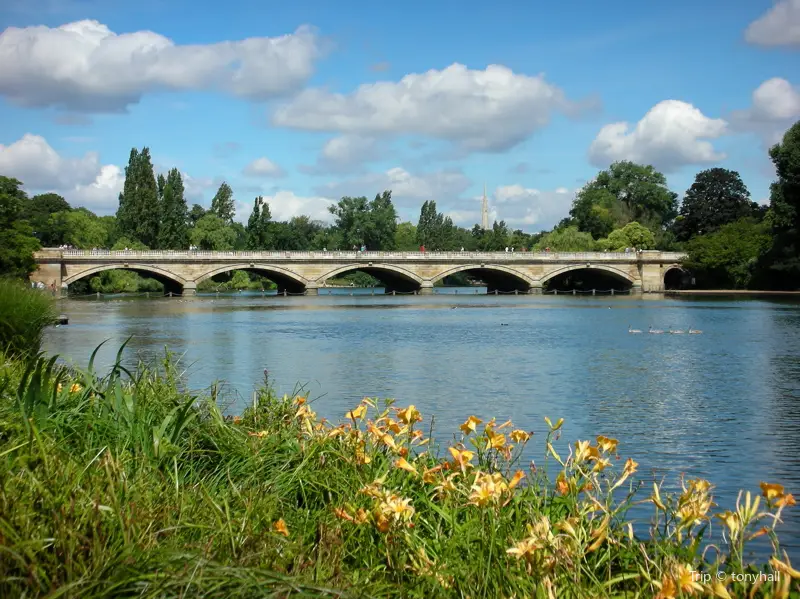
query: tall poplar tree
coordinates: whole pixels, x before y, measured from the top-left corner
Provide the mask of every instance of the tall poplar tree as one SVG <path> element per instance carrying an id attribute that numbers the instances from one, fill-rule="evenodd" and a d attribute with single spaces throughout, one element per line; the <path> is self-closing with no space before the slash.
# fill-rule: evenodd
<path id="1" fill-rule="evenodd" d="M 181 175 L 177 168 L 172 168 L 163 182 L 161 206 L 161 221 L 158 236 L 158 244 L 161 249 L 182 249 L 188 244 L 188 222 L 189 218 L 188 209 L 184 193 L 184 187 Z M 164 176 L 159 176 L 160 181 Z"/>
<path id="2" fill-rule="evenodd" d="M 210 211 L 221 219 L 227 224 L 232 224 L 235 213 L 235 202 L 233 196 L 233 191 L 227 182 L 223 182 L 212 200 Z"/>
<path id="3" fill-rule="evenodd" d="M 258 250 L 263 249 L 268 249 L 270 238 L 271 212 L 268 203 L 264 201 L 262 196 L 256 196 L 253 210 L 248 220 L 247 231 L 248 236 L 247 241 L 248 249 Z"/>
<path id="4" fill-rule="evenodd" d="M 157 184 L 150 155 L 149 149 L 145 146 L 140 153 L 135 148 L 131 150 L 123 191 L 119 198 L 120 203 L 117 214 L 120 231 L 122 235 L 138 241 L 149 247 L 155 247 L 158 241 L 158 231 L 161 218 Z"/>

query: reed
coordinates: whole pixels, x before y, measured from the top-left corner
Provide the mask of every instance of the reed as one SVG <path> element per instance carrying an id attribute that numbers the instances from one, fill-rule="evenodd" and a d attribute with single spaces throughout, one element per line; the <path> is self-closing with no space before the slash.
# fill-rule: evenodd
<path id="1" fill-rule="evenodd" d="M 53 299 L 49 292 L 34 289 L 16 280 L 0 277 L 0 348 L 4 348 L 7 354 L 17 356 L 29 356 L 35 354 L 40 350 L 42 338 L 45 328 L 55 322 L 55 307 Z"/>

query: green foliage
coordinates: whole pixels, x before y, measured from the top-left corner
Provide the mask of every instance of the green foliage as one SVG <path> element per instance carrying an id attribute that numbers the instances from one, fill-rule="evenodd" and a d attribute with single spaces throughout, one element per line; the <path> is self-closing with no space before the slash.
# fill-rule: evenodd
<path id="1" fill-rule="evenodd" d="M 445 217 L 444 214 L 437 211 L 436 203 L 433 199 L 423 203 L 416 231 L 417 243 L 419 246 L 423 246 L 429 251 L 439 251 L 454 250 L 455 227 L 450 217 Z"/>
<path id="2" fill-rule="evenodd" d="M 611 165 L 609 169 L 600 172 L 594 180 L 586 184 L 576 196 L 570 214 L 571 218 L 576 222 L 579 230 L 591 233 L 595 239 L 606 237 L 615 229 L 621 228 L 631 221 L 640 222 L 652 230 L 657 230 L 671 223 L 677 213 L 677 194 L 669 190 L 664 175 L 651 166 L 639 165 L 625 160 Z"/>
<path id="3" fill-rule="evenodd" d="M 117 213 L 117 218 L 120 234 L 139 241 L 150 247 L 157 247 L 158 241 L 158 231 L 161 219 L 161 207 L 159 201 L 158 187 L 151 160 L 149 148 L 145 147 L 140 153 L 136 148 L 131 149 L 128 165 L 125 170 L 126 175 L 123 190 L 119 197 L 119 205 Z"/>
<path id="4" fill-rule="evenodd" d="M 196 224 L 198 220 L 203 217 L 206 213 L 205 209 L 201 206 L 197 204 L 194 204 L 188 214 L 188 220 L 190 228 L 193 228 Z"/>
<path id="5" fill-rule="evenodd" d="M 595 247 L 595 243 L 590 233 L 579 231 L 577 227 L 572 226 L 561 229 L 557 229 L 542 236 L 535 246 L 536 251 L 543 251 L 548 248 L 550 251 L 573 252 L 594 251 Z"/>
<path id="6" fill-rule="evenodd" d="M 158 234 L 158 247 L 164 249 L 184 249 L 188 243 L 188 228 L 189 214 L 184 192 L 184 187 L 181 175 L 177 168 L 173 168 L 169 172 L 167 177 L 160 176 L 161 194 L 161 219 Z"/>
<path id="7" fill-rule="evenodd" d="M 738 574 L 740 582 L 727 582 L 725 593 L 695 579 L 694 595 L 752 597 L 757 589 L 740 574 L 757 566 L 743 561 L 750 552 L 746 540 L 764 525 L 773 544 L 773 560 L 754 571 L 773 573 L 787 566 L 775 528 L 780 523 L 782 490 L 768 501 L 740 501 L 717 551 L 701 551 L 709 519 L 724 527 L 726 514 L 713 514 L 713 487 L 705 480 L 691 480 L 679 494 L 669 494 L 649 482 L 642 491 L 635 461 L 622 459 L 615 439 L 577 442 L 563 458 L 553 447 L 564 423 L 545 421 L 546 453 L 536 469 L 522 470 L 521 458 L 530 434 L 470 417 L 452 447 L 442 448 L 427 439 L 414 406 L 378 408 L 375 400 L 366 399 L 337 426 L 318 419 L 305 398 L 276 397 L 266 385 L 255 392 L 252 406 L 231 422 L 220 413 L 213 390 L 198 397 L 187 393 L 169 353 L 158 367 L 140 364 L 132 373 L 122 365 L 122 350 L 105 377 L 94 372 L 94 354 L 86 371 L 68 370 L 42 356 L 29 364 L 0 360 L 0 511 L 2 515 L 0 596 L 7 597 L 380 597 L 384 598 L 539 597 L 653 597 L 686 581 L 687 570 Z M 639 501 L 651 503 L 654 516 L 640 538 L 629 525 L 628 509 Z M 798 585 L 783 573 L 778 584 L 759 582 L 761 596 L 779 597 L 784 580 L 794 592 Z"/>
<path id="8" fill-rule="evenodd" d="M 195 226 L 190 232 L 190 242 L 202 250 L 227 251 L 233 250 L 237 238 L 236 231 L 222 219 L 214 213 L 209 212 L 198 221 Z"/>
<path id="9" fill-rule="evenodd" d="M 27 199 L 26 195 L 22 189 L 22 182 L 12 178 L 0 176 L 0 275 L 15 277 L 24 277 L 35 270 L 36 266 L 32 253 L 40 248 L 39 241 L 34 237 L 32 228 L 27 221 L 22 220 Z"/>
<path id="10" fill-rule="evenodd" d="M 654 249 L 655 245 L 655 237 L 651 231 L 637 222 L 634 221 L 629 223 L 622 228 L 614 231 L 605 239 L 598 240 L 596 245 L 597 249 L 615 252 L 623 251 L 627 248 L 631 248 L 645 250 Z"/>
<path id="11" fill-rule="evenodd" d="M 335 205 L 328 207 L 335 220 L 334 227 L 338 233 L 338 241 L 345 249 L 349 249 L 353 246 L 360 247 L 364 245 L 368 250 L 375 251 L 389 250 L 394 249 L 397 215 L 391 197 L 390 190 L 377 195 L 373 201 L 368 201 L 366 197 L 344 197 Z"/>
<path id="12" fill-rule="evenodd" d="M 109 246 L 110 233 L 109 229 L 110 221 L 98 218 L 95 214 L 84 208 L 59 212 L 51 215 L 49 220 L 48 227 L 54 237 L 60 240 L 60 243 L 68 244 L 80 249 L 102 248 Z"/>
<path id="13" fill-rule="evenodd" d="M 395 233 L 395 248 L 399 251 L 415 251 L 418 249 L 417 238 L 417 228 L 412 222 L 403 222 L 398 224 Z"/>
<path id="14" fill-rule="evenodd" d="M 164 290 L 164 285 L 159 281 L 155 279 L 143 276 L 136 272 L 120 269 L 112 269 L 100 273 L 94 276 L 89 279 L 89 289 L 93 292 L 98 292 L 106 294 L 121 293 L 140 293 L 147 292 L 162 293 Z"/>
<path id="15" fill-rule="evenodd" d="M 45 328 L 55 321 L 55 308 L 53 299 L 48 293 L 33 289 L 21 282 L 8 279 L 0 278 L 0 350 L 10 356 L 29 356 L 40 352 L 42 337 Z"/>
<path id="16" fill-rule="evenodd" d="M 34 196 L 25 204 L 21 219 L 27 220 L 33 229 L 35 235 L 45 247 L 52 247 L 60 245 L 64 243 L 62 240 L 55 238 L 50 230 L 49 225 L 50 215 L 60 212 L 72 210 L 69 204 L 62 196 L 55 193 L 47 193 Z"/>
<path id="17" fill-rule="evenodd" d="M 269 237 L 271 218 L 271 211 L 268 203 L 264 201 L 262 195 L 255 198 L 253 210 L 248 220 L 247 231 L 248 239 L 247 243 L 248 249 L 258 250 L 270 247 L 270 241 Z"/>
<path id="18" fill-rule="evenodd" d="M 235 202 L 232 189 L 226 182 L 223 182 L 216 193 L 212 200 L 211 207 L 209 212 L 214 214 L 222 220 L 224 224 L 229 225 L 233 223 L 233 218 L 235 215 Z"/>
<path id="19" fill-rule="evenodd" d="M 723 289 L 728 288 L 740 289 L 749 287 L 757 273 L 758 261 L 760 256 L 769 249 L 772 239 L 767 225 L 749 217 L 723 226 L 714 233 L 695 237 L 686 244 L 687 258 L 684 263 L 685 267 L 695 274 L 700 286 Z"/>
<path id="20" fill-rule="evenodd" d="M 673 227 L 678 241 L 685 241 L 695 236 L 715 231 L 724 225 L 755 214 L 758 205 L 750 201 L 750 195 L 738 172 L 720 168 L 713 168 L 698 173 L 694 182 L 684 196 L 680 210 L 680 214 L 676 219 Z"/>

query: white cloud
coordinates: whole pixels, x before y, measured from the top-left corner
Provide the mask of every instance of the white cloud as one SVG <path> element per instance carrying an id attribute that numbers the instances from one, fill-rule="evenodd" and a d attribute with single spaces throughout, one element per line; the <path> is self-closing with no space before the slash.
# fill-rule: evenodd
<path id="1" fill-rule="evenodd" d="M 785 132 L 800 116 L 800 88 L 794 86 L 787 80 L 779 78 L 773 78 L 762 83 L 752 94 L 752 105 L 748 109 L 734 112 L 731 116 L 731 122 L 738 130 L 754 132 L 762 137 L 765 145 L 770 146 L 779 141 Z"/>
<path id="2" fill-rule="evenodd" d="M 243 170 L 244 175 L 252 177 L 264 177 L 279 178 L 285 176 L 285 172 L 281 167 L 265 157 L 259 157 L 247 165 Z"/>
<path id="3" fill-rule="evenodd" d="M 547 82 L 542 74 L 534 77 L 515 73 L 502 65 L 490 65 L 484 70 L 471 70 L 460 64 L 454 64 L 442 70 L 431 70 L 425 73 L 407 75 L 398 82 L 380 82 L 361 85 L 355 92 L 345 95 L 319 90 L 306 90 L 274 112 L 273 121 L 276 125 L 316 131 L 329 131 L 369 136 L 403 134 L 417 134 L 452 141 L 467 150 L 502 151 L 520 143 L 535 131 L 547 125 L 554 112 L 576 113 L 580 106 L 568 100 L 561 89 Z"/>
<path id="4" fill-rule="evenodd" d="M 542 191 L 515 185 L 497 187 L 493 194 L 497 218 L 504 221 L 512 228 L 519 228 L 530 231 L 550 230 L 560 221 L 568 215 L 575 194 L 565 187 L 560 187 L 553 191 Z"/>
<path id="5" fill-rule="evenodd" d="M 326 184 L 315 191 L 321 196 L 338 198 L 344 196 L 365 196 L 371 199 L 377 194 L 391 189 L 393 201 L 402 219 L 416 222 L 422 203 L 427 200 L 435 200 L 439 211 L 444 211 L 460 200 L 460 196 L 471 184 L 470 180 L 461 170 L 449 170 L 416 174 L 412 174 L 399 166 L 382 173 L 371 173 L 343 181 Z"/>
<path id="6" fill-rule="evenodd" d="M 319 155 L 315 166 L 305 167 L 305 171 L 311 174 L 319 174 L 335 172 L 347 172 L 366 162 L 378 160 L 382 157 L 381 147 L 374 138 L 356 135 L 341 135 L 326 141 Z"/>
<path id="7" fill-rule="evenodd" d="M 755 21 L 750 24 L 745 32 L 745 40 L 750 43 L 765 46 L 800 46 L 800 0 L 781 0 Z"/>
<path id="8" fill-rule="evenodd" d="M 589 159 L 595 166 L 604 167 L 613 161 L 626 160 L 650 164 L 668 173 L 684 165 L 712 163 L 724 159 L 725 155 L 716 151 L 709 139 L 718 138 L 727 132 L 727 121 L 707 117 L 693 105 L 678 100 L 665 100 L 654 106 L 631 130 L 628 122 L 618 122 L 604 126 L 590 146 Z"/>
<path id="9" fill-rule="evenodd" d="M 295 195 L 292 191 L 280 190 L 271 195 L 264 195 L 263 198 L 269 205 L 273 221 L 287 221 L 293 217 L 305 215 L 312 219 L 331 223 L 333 218 L 327 208 L 336 202 L 331 199 L 319 196 L 313 197 L 304 197 Z M 246 224 L 253 208 L 253 202 L 241 202 L 237 202 L 236 219 Z"/>
<path id="10" fill-rule="evenodd" d="M 109 213 L 115 211 L 124 176 L 120 168 L 114 165 L 101 165 L 97 153 L 88 151 L 82 158 L 64 158 L 56 152 L 43 137 L 32 134 L 25 134 L 22 138 L 7 146 L 0 144 L 0 172 L 23 182 L 25 189 L 32 193 L 48 192 L 52 191 L 62 195 L 74 206 L 84 206 L 102 213 Z"/>
<path id="11" fill-rule="evenodd" d="M 292 34 L 273 38 L 263 37 L 209 44 L 177 45 L 170 39 L 150 31 L 117 34 L 95 20 L 83 20 L 53 28 L 38 26 L 22 28 L 10 27 L 0 34 L 0 94 L 21 105 L 38 107 L 51 106 L 82 112 L 116 112 L 138 102 L 144 94 L 157 91 L 216 90 L 251 99 L 261 100 L 293 91 L 301 87 L 312 74 L 315 60 L 320 54 L 317 37 L 311 29 L 303 26 Z"/>

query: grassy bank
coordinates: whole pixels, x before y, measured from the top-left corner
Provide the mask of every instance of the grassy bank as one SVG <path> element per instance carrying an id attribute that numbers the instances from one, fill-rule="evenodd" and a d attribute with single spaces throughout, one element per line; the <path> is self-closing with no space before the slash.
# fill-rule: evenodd
<path id="1" fill-rule="evenodd" d="M 53 298 L 49 291 L 32 290 L 29 285 L 19 280 L 0 278 L 0 349 L 13 356 L 33 354 L 39 351 L 44 329 L 55 321 L 56 312 Z"/>
<path id="2" fill-rule="evenodd" d="M 754 596 L 785 597 L 797 573 L 780 550 L 775 530 L 783 510 L 795 502 L 779 485 L 763 485 L 760 493 L 742 495 L 736 512 L 715 513 L 711 486 L 703 480 L 688 481 L 680 495 L 668 496 L 657 487 L 639 488 L 636 462 L 610 437 L 575 443 L 568 455 L 559 455 L 550 445 L 538 469 L 525 468 L 518 459 L 530 435 L 510 424 L 466 418 L 459 438 L 447 447 L 436 447 L 420 424 L 420 415 L 412 405 L 402 409 L 365 399 L 336 424 L 320 420 L 304 397 L 275 397 L 266 386 L 259 390 L 250 409 L 240 417 L 226 421 L 211 396 L 193 397 L 185 391 L 176 368 L 167 355 L 157 369 L 141 366 L 130 374 L 118 364 L 105 375 L 63 370 L 43 358 L 29 365 L 3 358 L 0 379 L 0 597 L 313 597 L 336 596 L 415 597 L 607 597 L 744 596 L 754 585 L 716 579 L 716 573 L 772 572 L 778 580 L 761 582 Z M 775 556 L 754 568 L 742 562 L 747 542 L 756 535 L 772 538 Z M 651 504 L 653 519 L 648 537 L 636 537 L 625 513 L 638 501 Z M 713 564 L 704 560 L 700 542 L 710 524 L 726 533 Z M 538 431 L 552 441 L 561 434 L 561 420 Z M 691 570 L 714 573 L 706 583 Z"/>

